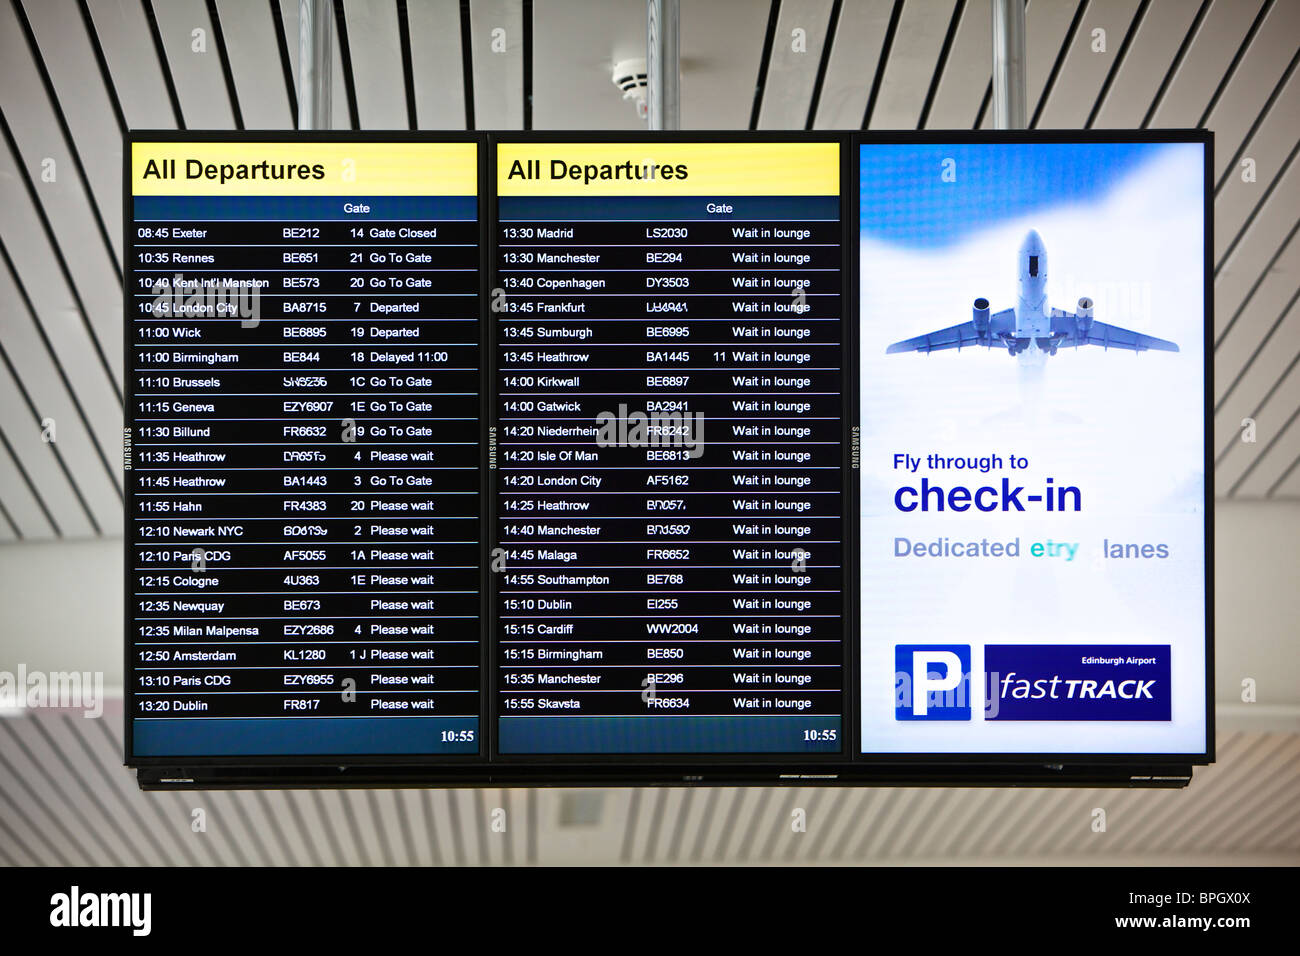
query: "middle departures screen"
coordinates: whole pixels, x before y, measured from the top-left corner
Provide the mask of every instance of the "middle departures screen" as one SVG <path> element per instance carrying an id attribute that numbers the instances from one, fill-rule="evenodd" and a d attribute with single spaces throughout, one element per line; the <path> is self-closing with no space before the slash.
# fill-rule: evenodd
<path id="1" fill-rule="evenodd" d="M 497 186 L 491 304 L 493 383 L 489 461 L 493 515 L 490 561 L 495 624 L 493 670 L 498 754 L 842 755 L 845 696 L 844 589 L 844 247 L 840 141 L 803 138 L 797 141 L 501 141 L 491 171 Z"/>

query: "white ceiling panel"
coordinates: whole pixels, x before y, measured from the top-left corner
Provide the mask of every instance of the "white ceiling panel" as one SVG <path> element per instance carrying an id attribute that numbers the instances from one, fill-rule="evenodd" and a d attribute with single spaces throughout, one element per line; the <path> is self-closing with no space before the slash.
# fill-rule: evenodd
<path id="1" fill-rule="evenodd" d="M 119 260 L 122 254 L 121 135 L 109 91 L 102 81 L 90 39 L 85 29 L 75 0 L 27 0 L 24 9 L 84 170 L 98 216 L 103 220 L 114 256 Z"/>
<path id="2" fill-rule="evenodd" d="M 954 13 L 955 0 L 929 0 L 921 4 L 904 4 L 874 105 L 867 124 L 869 129 L 916 129 Z"/>
<path id="3" fill-rule="evenodd" d="M 1184 128 L 1197 126 L 1265 0 L 1214 0 L 1179 65 L 1152 119 L 1151 126 L 1159 128 Z"/>
<path id="4" fill-rule="evenodd" d="M 110 75 L 128 127 L 140 129 L 163 129 L 176 127 L 176 119 L 169 97 L 163 71 L 155 55 L 148 22 L 141 4 L 135 0 L 86 0 Z"/>
<path id="5" fill-rule="evenodd" d="M 422 129 L 465 129 L 463 58 L 461 42 L 460 6 L 457 0 L 407 0 L 413 76 L 418 127 Z"/>
<path id="6" fill-rule="evenodd" d="M 992 61 L 992 0 L 966 0 L 948 58 L 939 81 L 925 127 L 936 129 L 968 129 L 975 126 L 984 97 L 990 93 Z"/>
<path id="7" fill-rule="evenodd" d="M 292 128 L 294 120 L 270 3 L 265 0 L 218 0 L 217 5 L 223 35 L 244 127 L 248 129 L 279 129 Z"/>
<path id="8" fill-rule="evenodd" d="M 710 0 L 706 3 L 686 2 L 681 4 L 680 24 L 681 86 L 681 125 L 683 129 L 746 129 L 749 125 L 764 43 L 769 6 L 759 0 Z"/>
<path id="9" fill-rule="evenodd" d="M 1216 182 L 1232 159 L 1300 48 L 1300 3 L 1295 0 L 1282 0 L 1269 10 L 1237 68 L 1229 79 L 1206 122 L 1216 133 Z"/>
<path id="10" fill-rule="evenodd" d="M 152 4 L 170 73 L 176 89 L 186 127 L 196 129 L 234 129 L 235 122 L 222 68 L 220 43 L 203 0 L 155 0 Z"/>
<path id="11" fill-rule="evenodd" d="M 1108 76 L 1115 67 L 1139 4 L 1138 0 L 1090 0 L 1078 27 L 1070 39 L 1062 66 L 1038 112 L 1036 127 L 1045 129 L 1084 128 L 1087 123 Z"/>
<path id="12" fill-rule="evenodd" d="M 1104 129 L 1139 128 L 1155 96 L 1159 90 L 1197 13 L 1198 4 L 1187 0 L 1152 0 L 1137 28 L 1126 56 L 1117 67 L 1114 78 L 1094 121 L 1094 127 Z"/>
<path id="13" fill-rule="evenodd" d="M 402 52 L 396 0 L 343 0 L 360 125 L 364 129 L 405 129 L 409 127 Z"/>
<path id="14" fill-rule="evenodd" d="M 826 43 L 832 4 L 831 0 L 782 0 L 779 11 L 757 125 L 758 129 L 800 129 L 805 128 L 822 53 Z"/>
<path id="15" fill-rule="evenodd" d="M 871 85 L 878 68 L 883 43 L 896 0 L 859 0 L 843 4 L 832 44 L 814 125 L 818 129 L 860 129 Z"/>
<path id="16" fill-rule="evenodd" d="M 475 129 L 520 129 L 524 126 L 523 56 L 523 20 L 521 0 L 476 0 L 470 7 L 470 40 L 472 57 Z"/>
<path id="17" fill-rule="evenodd" d="M 533 128 L 566 130 L 587 127 L 614 130 L 646 129 L 646 121 L 638 116 L 633 100 L 624 100 L 622 92 L 612 82 L 614 64 L 626 59 L 644 59 L 646 55 L 646 5 L 644 0 L 613 0 L 594 4 L 542 0 L 533 6 Z M 578 104 L 585 119 L 581 125 L 574 126 Z"/>

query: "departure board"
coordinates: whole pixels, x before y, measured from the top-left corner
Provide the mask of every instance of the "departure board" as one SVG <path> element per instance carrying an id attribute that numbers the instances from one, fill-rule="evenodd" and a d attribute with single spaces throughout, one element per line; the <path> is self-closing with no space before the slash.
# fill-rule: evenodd
<path id="1" fill-rule="evenodd" d="M 125 437 L 128 484 L 128 659 L 131 746 L 138 757 L 260 755 L 471 755 L 479 753 L 481 628 L 480 289 L 479 145 L 475 142 L 271 141 L 226 138 L 222 141 L 135 141 L 130 150 L 127 349 L 131 376 Z"/>
<path id="2" fill-rule="evenodd" d="M 130 131 L 124 141 L 125 751 L 143 787 L 934 782 L 1181 786 L 1212 753 L 1212 526 L 1205 467 L 1211 317 L 1208 134 L 1192 131 L 1077 133 L 254 132 Z M 1111 293 L 1110 276 L 1144 290 L 1143 256 L 1156 256 L 1168 281 L 1150 296 Z M 1087 578 L 1088 606 L 1061 618 L 1051 595 Z M 1125 413 L 1153 381 L 1155 438 Z"/>
<path id="3" fill-rule="evenodd" d="M 530 142 L 498 142 L 495 155 L 493 477 L 496 704 L 500 753 L 840 753 L 844 697 L 842 440 L 843 244 L 839 142 Z"/>

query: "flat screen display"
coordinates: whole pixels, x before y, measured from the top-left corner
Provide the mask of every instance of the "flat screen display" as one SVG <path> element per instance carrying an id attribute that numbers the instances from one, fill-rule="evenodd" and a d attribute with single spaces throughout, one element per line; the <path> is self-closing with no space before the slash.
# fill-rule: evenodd
<path id="1" fill-rule="evenodd" d="M 861 753 L 1202 753 L 1206 742 L 1206 301 L 1205 144 L 1201 142 L 1068 140 L 862 142 L 859 147 L 859 524 Z"/>
<path id="2" fill-rule="evenodd" d="M 739 143 L 641 141 L 623 142 L 500 142 L 496 148 L 495 278 L 502 302 L 495 317 L 494 498 L 496 541 L 494 655 L 501 753 L 841 753 L 844 703 L 843 510 L 843 220 L 840 195 L 841 145 L 834 141 Z"/>
<path id="3" fill-rule="evenodd" d="M 124 174 L 126 235 L 126 756 L 145 786 L 606 783 L 1056 783 L 1178 786 L 1212 756 L 1211 533 L 1206 442 L 1210 135 L 1203 133 L 202 133 L 128 133 Z"/>
<path id="4" fill-rule="evenodd" d="M 479 143 L 273 140 L 231 140 L 136 141 L 129 144 L 127 350 L 131 380 L 126 431 L 129 500 L 127 649 L 130 747 L 137 757 L 179 758 L 290 755 L 477 755 L 481 701 L 480 300 Z"/>

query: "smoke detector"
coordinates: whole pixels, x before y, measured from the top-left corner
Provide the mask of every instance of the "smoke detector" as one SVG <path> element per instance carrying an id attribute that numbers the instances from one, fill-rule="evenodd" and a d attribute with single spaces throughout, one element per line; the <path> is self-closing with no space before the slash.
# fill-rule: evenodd
<path id="1" fill-rule="evenodd" d="M 632 100 L 640 118 L 644 119 L 648 116 L 647 95 L 647 67 L 645 58 L 620 60 L 614 65 L 612 81 L 622 92 L 624 100 Z"/>

